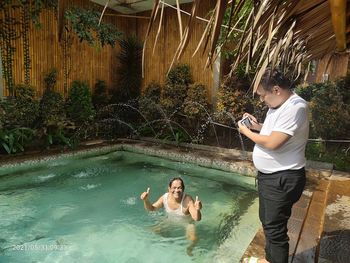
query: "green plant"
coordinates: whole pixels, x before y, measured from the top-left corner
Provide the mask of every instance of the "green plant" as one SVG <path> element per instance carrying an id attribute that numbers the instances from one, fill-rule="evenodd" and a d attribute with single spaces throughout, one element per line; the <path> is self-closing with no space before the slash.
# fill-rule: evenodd
<path id="1" fill-rule="evenodd" d="M 47 121 L 43 127 L 38 131 L 37 135 L 40 139 L 44 141 L 44 144 L 45 148 L 49 148 L 52 145 L 58 144 L 62 144 L 72 148 L 75 146 L 75 139 L 74 132 L 76 129 L 75 124 L 65 119 L 61 119 L 59 120 L 51 121 Z"/>
<path id="2" fill-rule="evenodd" d="M 94 106 L 96 110 L 104 107 L 108 104 L 109 98 L 107 93 L 106 82 L 102 80 L 97 80 L 93 93 L 92 97 L 92 101 Z"/>
<path id="3" fill-rule="evenodd" d="M 25 127 L 29 128 L 34 126 L 39 114 L 39 105 L 37 101 L 34 96 L 34 91 L 33 87 L 21 84 L 14 87 L 14 97 L 8 97 L 2 101 L 3 116 L 2 118 L 4 127 L 10 130 L 14 128 Z"/>
<path id="4" fill-rule="evenodd" d="M 334 164 L 334 168 L 337 170 L 350 172 L 350 165 L 349 167 L 350 159 L 350 148 L 348 144 L 338 144 L 334 143 L 334 144 L 322 142 L 311 142 L 306 145 L 306 149 L 305 153 L 308 160 L 312 160 L 331 163 Z"/>
<path id="5" fill-rule="evenodd" d="M 184 104 L 184 108 L 183 110 L 186 115 L 192 118 L 196 118 L 198 121 L 202 121 L 203 118 L 207 117 L 207 112 L 209 115 L 209 110 L 208 99 L 207 90 L 205 86 L 199 83 L 195 83 L 190 85 L 187 92 L 187 96 L 185 99 Z"/>
<path id="6" fill-rule="evenodd" d="M 32 139 L 34 132 L 35 131 L 29 128 L 25 128 L 21 127 L 22 128 L 16 128 L 9 130 L 4 129 L 0 129 L 0 141 L 3 148 L 8 154 L 12 154 L 21 151 L 23 152 L 24 150 L 25 145 Z"/>
<path id="7" fill-rule="evenodd" d="M 190 66 L 185 64 L 179 64 L 170 70 L 168 74 L 166 79 L 166 83 L 167 85 L 171 85 L 182 84 L 187 86 L 193 83 Z"/>
<path id="8" fill-rule="evenodd" d="M 69 22 L 72 29 L 77 35 L 80 41 L 87 41 L 90 45 L 97 41 L 99 41 L 103 47 L 106 44 L 110 45 L 113 47 L 118 39 L 120 38 L 121 34 L 113 25 L 104 23 L 99 24 L 99 19 L 100 13 L 96 11 L 76 7 L 71 9 L 70 9 L 65 12 L 65 17 Z"/>
<path id="9" fill-rule="evenodd" d="M 161 91 L 161 85 L 155 82 L 152 82 L 145 88 L 139 100 L 139 109 L 145 117 L 149 120 L 153 120 L 157 119 L 161 117 L 159 110 L 157 108 L 159 104 Z"/>
<path id="10" fill-rule="evenodd" d="M 189 65 L 179 65 L 170 70 L 167 76 L 165 85 L 162 91 L 160 103 L 163 108 L 165 109 L 168 114 L 170 114 L 180 109 L 184 102 L 185 98 L 187 94 L 188 86 L 193 82 Z"/>
<path id="11" fill-rule="evenodd" d="M 250 84 L 247 79 L 234 76 L 222 84 L 219 89 L 217 96 L 216 109 L 216 113 L 215 113 L 217 120 L 228 125 L 231 125 L 238 120 L 241 119 L 244 113 L 248 112 L 252 114 L 259 120 L 261 120 L 265 112 L 265 108 L 261 102 L 253 97 L 248 92 L 250 88 Z"/>
<path id="12" fill-rule="evenodd" d="M 16 50 L 14 43 L 15 39 L 22 38 L 24 60 L 23 61 L 23 66 L 25 79 L 24 80 L 25 84 L 28 85 L 30 81 L 30 65 L 31 67 L 30 55 L 29 36 L 28 34 L 30 26 L 30 22 L 33 22 L 35 26 L 39 26 L 39 15 L 44 8 L 52 8 L 57 6 L 57 1 L 53 0 L 21 0 L 19 1 L 3 0 L 0 3 L 0 46 L 2 65 L 2 71 L 7 89 L 8 89 L 10 96 L 13 96 L 14 89 L 13 70 L 14 55 Z M 19 13 L 12 11 L 20 8 L 20 16 L 16 15 Z M 18 25 L 22 27 L 18 31 Z"/>
<path id="13" fill-rule="evenodd" d="M 115 102 L 125 102 L 129 100 L 134 99 L 140 96 L 141 91 L 142 75 L 142 42 L 138 40 L 135 36 L 130 36 L 126 38 L 119 41 L 120 47 L 121 48 L 120 52 L 117 56 L 117 60 L 119 64 L 117 68 L 117 82 L 116 89 L 112 100 Z"/>
<path id="14" fill-rule="evenodd" d="M 311 100 L 310 105 L 311 114 L 312 118 L 311 121 L 313 132 L 317 137 L 321 137 L 323 139 L 344 139 L 349 138 L 350 120 L 350 109 L 349 105 L 345 99 L 344 94 L 340 88 L 335 83 L 329 82 L 327 83 L 317 84 L 317 88 L 318 89 L 314 88 L 314 94 Z"/>
<path id="15" fill-rule="evenodd" d="M 81 125 L 85 122 L 87 122 L 93 119 L 95 112 L 93 108 L 92 100 L 90 91 L 87 83 L 79 81 L 73 81 L 72 86 L 69 91 L 68 98 L 67 97 L 66 107 L 67 117 L 74 122 L 79 125 Z"/>
<path id="16" fill-rule="evenodd" d="M 295 92 L 296 93 L 305 100 L 309 102 L 310 102 L 314 95 L 317 90 L 321 88 L 325 84 L 321 83 L 315 83 L 311 85 L 299 85 L 296 87 Z"/>
<path id="17" fill-rule="evenodd" d="M 185 142 L 189 142 L 191 141 L 190 138 L 186 132 L 185 132 L 181 129 L 173 128 L 173 132 L 170 131 L 170 129 L 167 133 L 163 134 L 162 139 L 166 141 L 175 141 L 177 145 L 180 143 Z"/>
<path id="18" fill-rule="evenodd" d="M 60 93 L 56 92 L 52 90 L 46 90 L 43 95 L 40 102 L 40 118 L 43 125 L 46 125 L 46 123 L 58 121 L 65 119 L 64 100 Z"/>
<path id="19" fill-rule="evenodd" d="M 53 90 L 56 84 L 57 80 L 57 76 L 58 72 L 57 69 L 53 68 L 44 76 L 45 88 L 47 90 Z"/>

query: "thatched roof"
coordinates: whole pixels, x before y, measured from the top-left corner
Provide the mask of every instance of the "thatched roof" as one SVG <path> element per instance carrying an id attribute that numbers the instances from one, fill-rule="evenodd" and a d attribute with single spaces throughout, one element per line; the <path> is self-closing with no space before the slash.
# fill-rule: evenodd
<path id="1" fill-rule="evenodd" d="M 345 26 L 349 20 L 350 14 L 346 7 L 347 1 L 343 0 L 263 0 L 255 1 L 253 9 L 247 21 L 244 33 L 241 34 L 241 39 L 234 48 L 240 51 L 232 68 L 233 69 L 240 63 L 245 62 L 247 71 L 253 66 L 258 68 L 254 83 L 254 91 L 267 66 L 278 67 L 286 72 L 290 72 L 295 79 L 307 68 L 305 64 L 310 61 L 321 57 L 332 52 L 345 52 L 350 42 L 350 27 Z M 231 8 L 232 24 L 238 20 L 238 16 L 243 5 L 247 0 L 226 1 L 222 0 L 217 0 L 215 11 L 206 30 L 203 34 L 203 43 L 210 43 L 208 65 L 213 61 L 224 15 L 227 8 Z M 174 61 L 178 60 L 186 47 L 190 37 L 196 11 L 202 0 L 193 0 L 191 16 L 187 25 L 184 29 L 184 33 L 178 49 L 174 57 Z M 156 0 L 151 16 L 149 31 L 157 17 L 158 11 L 161 7 L 162 1 Z"/>

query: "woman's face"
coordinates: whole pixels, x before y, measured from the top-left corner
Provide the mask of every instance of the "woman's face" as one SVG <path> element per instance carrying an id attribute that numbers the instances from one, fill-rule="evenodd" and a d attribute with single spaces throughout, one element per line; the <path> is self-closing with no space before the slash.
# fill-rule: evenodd
<path id="1" fill-rule="evenodd" d="M 177 199 L 182 198 L 183 190 L 182 182 L 179 180 L 174 180 L 171 185 L 172 186 L 168 187 L 169 193 L 172 194 L 175 199 Z"/>

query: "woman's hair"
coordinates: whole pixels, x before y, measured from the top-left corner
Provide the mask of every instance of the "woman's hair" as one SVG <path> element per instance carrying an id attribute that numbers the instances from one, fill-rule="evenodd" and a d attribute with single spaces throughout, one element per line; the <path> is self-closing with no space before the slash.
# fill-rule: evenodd
<path id="1" fill-rule="evenodd" d="M 271 71 L 270 69 L 267 69 L 261 78 L 260 85 L 266 90 L 270 92 L 273 86 L 278 86 L 283 89 L 294 89 L 294 82 L 293 82 L 282 73 L 280 71 L 276 70 Z"/>
<path id="2" fill-rule="evenodd" d="M 185 190 L 185 186 L 183 181 L 182 178 L 178 177 L 174 177 L 176 178 L 172 178 L 169 183 L 169 187 L 171 188 L 173 182 L 177 180 L 181 181 L 182 189 Z"/>

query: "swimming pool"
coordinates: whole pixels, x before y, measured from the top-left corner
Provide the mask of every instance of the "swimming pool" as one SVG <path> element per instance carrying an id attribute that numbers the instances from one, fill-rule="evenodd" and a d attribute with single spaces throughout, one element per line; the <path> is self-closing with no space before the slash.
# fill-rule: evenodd
<path id="1" fill-rule="evenodd" d="M 124 151 L 116 151 L 102 154 L 91 154 L 57 158 L 49 161 L 33 162 L 16 166 L 8 166 L 0 169 L 0 262 L 115 262 L 126 263 L 187 262 L 238 262 L 259 227 L 257 197 L 253 179 L 221 171 Z M 185 222 L 177 222 L 167 219 L 163 211 L 146 212 L 139 197 L 142 192 L 151 187 L 150 201 L 154 201 L 167 190 L 169 179 L 180 176 L 185 180 L 186 192 L 194 197 L 198 195 L 203 202 L 202 221 L 195 223 L 198 240 L 192 251 L 193 255 L 189 256 L 186 250 L 190 243 L 185 236 Z"/>

